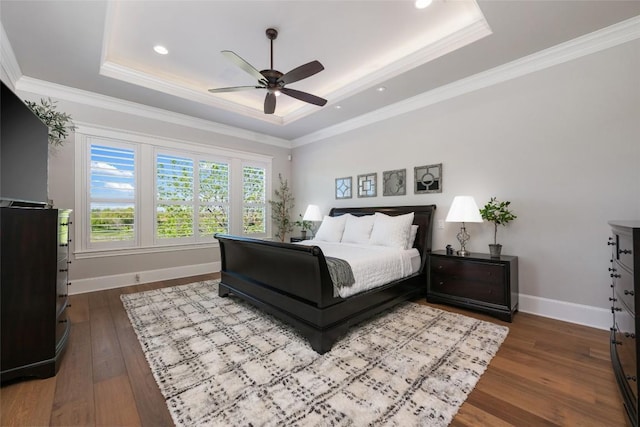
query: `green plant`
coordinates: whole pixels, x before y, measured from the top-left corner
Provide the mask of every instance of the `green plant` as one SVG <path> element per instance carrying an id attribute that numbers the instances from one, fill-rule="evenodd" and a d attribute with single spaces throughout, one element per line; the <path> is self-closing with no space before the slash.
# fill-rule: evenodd
<path id="1" fill-rule="evenodd" d="M 505 225 L 518 217 L 509 209 L 511 201 L 505 201 L 501 202 L 496 199 L 496 197 L 492 197 L 488 203 L 479 211 L 483 219 L 494 223 L 494 244 L 497 244 L 497 235 L 498 225 Z"/>
<path id="2" fill-rule="evenodd" d="M 290 218 L 290 213 L 294 206 L 294 198 L 288 185 L 287 179 L 283 181 L 281 174 L 279 174 L 280 188 L 274 191 L 275 196 L 274 200 L 269 200 L 272 210 L 271 216 L 277 231 L 275 236 L 279 238 L 281 242 L 284 242 L 286 233 L 293 231 L 293 223 Z"/>
<path id="3" fill-rule="evenodd" d="M 49 98 L 45 99 L 41 99 L 39 105 L 38 103 L 25 100 L 26 105 L 47 125 L 49 130 L 48 135 L 48 140 L 51 145 L 56 146 L 61 146 L 68 135 L 68 132 L 74 131 L 76 127 L 71 120 L 71 116 L 69 114 L 56 111 L 56 101 L 53 101 Z"/>
<path id="4" fill-rule="evenodd" d="M 299 214 L 299 220 L 295 221 L 294 225 L 301 228 L 301 231 L 305 232 L 312 229 L 312 222 L 310 221 L 304 220 L 302 214 Z"/>

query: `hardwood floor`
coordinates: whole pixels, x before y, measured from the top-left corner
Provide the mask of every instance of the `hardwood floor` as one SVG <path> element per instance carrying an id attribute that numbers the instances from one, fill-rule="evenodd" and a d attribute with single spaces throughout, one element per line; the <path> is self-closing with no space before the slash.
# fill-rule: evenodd
<path id="1" fill-rule="evenodd" d="M 608 332 L 518 312 L 511 324 L 486 316 L 442 305 L 433 306 L 509 326 L 510 333 L 489 367 L 452 422 L 453 426 L 625 426 L 625 415 L 609 359 Z M 58 376 L 44 380 L 28 380 L 7 384 L 0 388 L 0 426 L 37 426 L 44 425 L 85 426 L 165 426 L 174 425 L 119 298 L 120 294 L 136 292 L 218 277 L 209 275 L 122 288 L 72 296 L 69 314 L 72 324 L 70 340 Z"/>

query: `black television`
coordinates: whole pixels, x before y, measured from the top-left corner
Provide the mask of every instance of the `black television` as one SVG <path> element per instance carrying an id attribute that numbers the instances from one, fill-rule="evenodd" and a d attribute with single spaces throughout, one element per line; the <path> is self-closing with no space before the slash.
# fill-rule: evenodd
<path id="1" fill-rule="evenodd" d="M 48 202 L 48 128 L 30 109 L 25 103 L 1 81 L 0 106 L 0 206 L 25 206 L 44 207 Z"/>

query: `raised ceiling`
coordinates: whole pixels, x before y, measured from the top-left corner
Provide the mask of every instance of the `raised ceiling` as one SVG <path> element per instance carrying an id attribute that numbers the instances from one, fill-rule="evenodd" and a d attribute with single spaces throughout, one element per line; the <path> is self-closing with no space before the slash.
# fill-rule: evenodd
<path id="1" fill-rule="evenodd" d="M 0 1 L 0 18 L 22 76 L 128 101 L 289 140 L 296 139 L 430 91 L 639 15 L 640 2 L 634 1 L 437 1 L 425 9 L 417 10 L 410 1 L 58 1 Z M 269 67 L 269 42 L 264 31 L 271 26 L 280 32 L 274 43 L 274 68 L 284 72 L 317 58 L 326 70 L 290 86 L 329 99 L 327 106 L 319 107 L 280 95 L 275 115 L 263 115 L 264 90 L 216 94 L 207 93 L 208 88 L 254 84 L 253 78 L 226 60 L 219 51 L 232 50 L 260 70 Z M 152 50 L 157 43 L 167 47 L 169 55 L 158 55 Z"/>

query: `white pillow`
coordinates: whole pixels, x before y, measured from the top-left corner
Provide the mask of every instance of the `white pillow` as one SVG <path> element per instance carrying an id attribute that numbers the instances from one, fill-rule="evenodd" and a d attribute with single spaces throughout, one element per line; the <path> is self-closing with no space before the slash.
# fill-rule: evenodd
<path id="1" fill-rule="evenodd" d="M 405 247 L 405 249 L 409 249 L 413 248 L 415 241 L 419 225 L 411 225 L 411 229 L 409 238 Z"/>
<path id="2" fill-rule="evenodd" d="M 409 238 L 414 216 L 413 212 L 407 214 L 396 216 L 389 216 L 376 211 L 375 218 L 370 240 L 370 244 L 375 245 L 394 247 L 405 249 Z"/>
<path id="3" fill-rule="evenodd" d="M 342 238 L 342 243 L 347 243 L 368 244 L 375 219 L 374 215 L 356 216 L 347 213 L 347 217 L 344 232 Z"/>
<path id="4" fill-rule="evenodd" d="M 330 217 L 325 215 L 323 220 L 314 238 L 316 240 L 331 242 L 339 242 L 341 241 L 347 218 L 347 216 L 343 215 L 334 217 Z"/>

